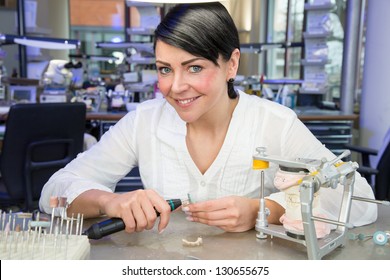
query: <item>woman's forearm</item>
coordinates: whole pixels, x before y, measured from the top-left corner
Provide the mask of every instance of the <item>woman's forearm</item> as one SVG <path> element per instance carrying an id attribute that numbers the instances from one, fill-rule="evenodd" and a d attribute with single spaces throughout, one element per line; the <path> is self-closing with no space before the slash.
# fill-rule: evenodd
<path id="1" fill-rule="evenodd" d="M 273 224 L 281 224 L 279 220 L 281 216 L 285 213 L 285 209 L 279 204 L 276 202 L 272 200 L 265 199 L 266 208 L 268 208 L 270 212 L 270 214 L 268 217 L 268 223 Z"/>
<path id="2" fill-rule="evenodd" d="M 84 215 L 84 218 L 89 218 L 98 217 L 105 214 L 104 205 L 106 205 L 113 197 L 119 195 L 117 194 L 100 190 L 93 189 L 82 193 L 76 198 L 72 202 L 68 208 L 67 211 L 68 216 L 74 214 L 79 213 Z"/>

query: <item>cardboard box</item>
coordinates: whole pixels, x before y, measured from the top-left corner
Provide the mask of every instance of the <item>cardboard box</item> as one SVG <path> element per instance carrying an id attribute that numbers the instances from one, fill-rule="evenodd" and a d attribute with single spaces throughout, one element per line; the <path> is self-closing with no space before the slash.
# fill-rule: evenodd
<path id="1" fill-rule="evenodd" d="M 5 5 L 3 6 L 10 8 L 16 8 L 17 6 L 17 0 L 4 0 Z"/>

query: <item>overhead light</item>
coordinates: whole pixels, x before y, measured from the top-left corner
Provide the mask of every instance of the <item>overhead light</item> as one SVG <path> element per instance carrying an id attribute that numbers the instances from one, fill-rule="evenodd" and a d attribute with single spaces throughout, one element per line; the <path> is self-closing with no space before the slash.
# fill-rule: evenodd
<path id="1" fill-rule="evenodd" d="M 219 1 L 201 0 L 180 0 L 182 1 L 176 0 L 138 0 L 127 0 L 128 3 L 135 2 L 153 3 L 171 4 L 182 4 L 195 3 L 199 3 L 216 2 L 221 2 Z"/>
<path id="2" fill-rule="evenodd" d="M 115 43 L 119 43 L 123 41 L 121 37 L 118 36 L 113 38 L 112 37 L 111 42 Z"/>
<path id="3" fill-rule="evenodd" d="M 45 49 L 65 50 L 74 49 L 78 48 L 80 45 L 80 41 L 72 39 L 66 39 L 38 37 L 24 36 L 4 34 L 0 34 L 0 45 L 14 44 L 18 44 L 26 46 L 35 47 Z"/>
<path id="4" fill-rule="evenodd" d="M 84 59 L 94 61 L 106 62 L 115 61 L 118 59 L 116 56 L 104 55 L 97 55 L 79 54 L 69 54 L 69 58 L 82 59 Z"/>

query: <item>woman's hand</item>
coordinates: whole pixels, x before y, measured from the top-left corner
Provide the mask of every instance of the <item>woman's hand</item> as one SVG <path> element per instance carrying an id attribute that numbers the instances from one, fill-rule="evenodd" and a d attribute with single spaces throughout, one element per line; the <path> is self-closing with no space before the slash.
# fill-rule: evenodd
<path id="1" fill-rule="evenodd" d="M 152 229 L 157 219 L 157 210 L 160 214 L 160 219 L 158 229 L 160 233 L 165 229 L 168 224 L 170 215 L 170 208 L 167 202 L 157 193 L 153 190 L 137 190 L 135 191 L 129 192 L 122 194 L 114 194 L 109 197 L 102 206 L 104 213 L 109 216 L 122 218 L 126 226 L 125 231 L 129 233 Z"/>
<path id="2" fill-rule="evenodd" d="M 259 207 L 259 201 L 254 199 L 237 196 L 231 196 L 197 203 L 192 203 L 182 209 L 188 214 L 187 218 L 188 220 L 205 224 L 212 226 L 216 226 L 228 232 L 241 232 L 249 230 L 255 226 L 257 214 Z"/>

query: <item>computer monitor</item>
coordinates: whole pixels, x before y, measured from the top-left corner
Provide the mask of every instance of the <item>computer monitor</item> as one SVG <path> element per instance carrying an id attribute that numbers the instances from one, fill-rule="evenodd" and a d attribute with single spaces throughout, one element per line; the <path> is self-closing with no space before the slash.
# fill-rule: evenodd
<path id="1" fill-rule="evenodd" d="M 16 85 L 10 85 L 9 88 L 9 99 L 19 103 L 36 103 L 37 99 L 37 88 L 36 86 Z"/>

